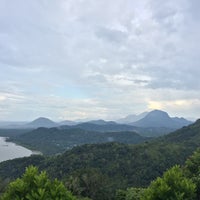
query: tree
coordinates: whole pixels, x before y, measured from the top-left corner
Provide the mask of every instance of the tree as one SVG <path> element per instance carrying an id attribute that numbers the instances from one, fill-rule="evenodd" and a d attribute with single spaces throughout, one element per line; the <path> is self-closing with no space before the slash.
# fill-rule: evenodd
<path id="1" fill-rule="evenodd" d="M 197 190 L 197 199 L 200 199 L 200 149 L 197 149 L 190 158 L 188 158 L 185 164 L 184 173 L 185 171 L 185 173 L 188 178 L 192 179 L 192 181 L 196 184 Z"/>
<path id="2" fill-rule="evenodd" d="M 196 195 L 195 193 L 196 189 L 196 187 L 194 183 L 189 179 L 185 177 L 184 178 L 183 172 L 180 167 L 176 165 L 164 173 L 163 177 L 162 178 L 158 178 L 150 184 L 151 185 L 147 188 L 142 197 L 141 200 L 190 200 L 194 200 Z"/>
<path id="3" fill-rule="evenodd" d="M 63 184 L 59 181 L 55 179 L 55 180 L 51 181 L 48 177 L 46 173 L 47 172 L 43 172 L 39 173 L 37 168 L 32 166 L 31 166 L 26 169 L 26 170 L 23 176 L 10 183 L 7 189 L 1 198 L 1 200 L 78 200 L 68 191 L 67 191 Z"/>
<path id="4" fill-rule="evenodd" d="M 83 169 L 75 171 L 68 177 L 65 183 L 67 188 L 75 195 L 78 196 L 88 197 L 92 199 L 99 200 L 105 199 L 107 200 L 111 199 L 111 194 L 112 192 L 110 187 L 109 189 L 109 179 L 98 170 L 93 168 L 85 168 L 87 169 Z"/>
<path id="5" fill-rule="evenodd" d="M 143 194 L 144 194 L 145 190 L 144 188 L 128 188 L 126 194 L 126 200 L 140 200 L 141 199 Z"/>
<path id="6" fill-rule="evenodd" d="M 117 190 L 115 198 L 117 200 L 140 200 L 142 196 L 144 193 L 145 189 L 143 188 L 135 188 L 131 187 L 133 188 L 129 188 L 126 190 Z"/>

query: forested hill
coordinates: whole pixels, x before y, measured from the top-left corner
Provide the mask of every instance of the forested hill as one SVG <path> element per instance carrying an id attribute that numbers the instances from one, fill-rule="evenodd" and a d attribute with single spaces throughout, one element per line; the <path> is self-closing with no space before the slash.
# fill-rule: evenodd
<path id="1" fill-rule="evenodd" d="M 68 173 L 68 169 L 75 169 L 76 165 L 78 170 L 81 164 L 83 169 L 89 167 L 98 168 L 101 172 L 113 178 L 119 177 L 127 183 L 127 185 L 140 186 L 148 185 L 151 180 L 160 175 L 168 168 L 176 164 L 183 164 L 188 156 L 190 156 L 195 149 L 200 146 L 200 119 L 196 123 L 192 124 L 166 136 L 159 138 L 156 140 L 147 142 L 142 144 L 134 145 L 126 145 L 113 143 L 109 144 L 95 145 L 87 145 L 75 148 L 56 158 L 57 159 L 54 166 L 56 177 L 61 177 Z M 69 167 L 65 167 L 67 163 L 71 163 Z"/>
<path id="2" fill-rule="evenodd" d="M 169 142 L 183 144 L 188 145 L 192 144 L 190 145 L 200 146 L 200 120 L 199 118 L 196 122 L 188 126 L 186 126 L 178 130 L 163 137 L 163 139 L 165 142 Z"/>
<path id="3" fill-rule="evenodd" d="M 88 122 L 82 123 L 72 126 L 62 126 L 59 128 L 64 129 L 68 129 L 77 128 L 89 131 L 108 132 L 117 132 L 128 131 L 135 132 L 143 136 L 152 137 L 156 137 L 167 134 L 171 132 L 176 130 L 175 128 L 165 127 L 137 127 L 132 125 L 124 124 L 118 124 L 114 122 L 109 122 L 98 124 L 92 121 L 93 122 Z"/>
<path id="4" fill-rule="evenodd" d="M 197 122 L 187 127 L 181 129 L 164 137 L 159 138 L 156 140 L 136 145 L 132 145 L 112 143 L 83 145 L 72 149 L 59 156 L 46 158 L 41 156 L 33 156 L 29 158 L 16 159 L 11 161 L 7 161 L 0 164 L 0 177 L 4 178 L 8 177 L 12 178 L 17 177 L 23 173 L 26 166 L 31 164 L 36 165 L 43 169 L 47 170 L 52 177 L 56 177 L 65 181 L 70 185 L 69 180 L 76 180 L 76 182 L 71 185 L 76 184 L 76 189 L 85 188 L 83 178 L 87 177 L 87 181 L 94 181 L 86 191 L 93 191 L 92 185 L 96 184 L 99 186 L 99 190 L 103 188 L 108 192 L 109 190 L 109 195 L 114 195 L 116 189 L 121 188 L 125 188 L 135 186 L 140 187 L 149 185 L 149 183 L 157 177 L 162 175 L 163 172 L 175 164 L 183 164 L 196 148 L 200 146 L 200 119 Z M 103 185 L 101 180 L 105 180 Z"/>
<path id="5" fill-rule="evenodd" d="M 125 131 L 117 132 L 105 132 L 89 131 L 78 128 L 69 129 L 49 128 L 39 128 L 27 133 L 11 138 L 12 141 L 16 142 L 34 149 L 38 150 L 47 155 L 59 153 L 62 153 L 67 150 L 79 145 L 87 144 L 91 144 L 111 142 L 115 142 L 131 144 L 135 144 L 144 142 L 151 139 L 146 137 L 141 136 L 134 132 Z"/>

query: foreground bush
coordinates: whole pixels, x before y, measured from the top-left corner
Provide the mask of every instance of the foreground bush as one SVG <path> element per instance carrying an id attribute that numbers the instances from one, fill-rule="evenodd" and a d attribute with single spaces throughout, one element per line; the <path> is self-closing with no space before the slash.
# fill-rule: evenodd
<path id="1" fill-rule="evenodd" d="M 2 195 L 1 200 L 77 200 L 64 186 L 61 182 L 55 179 L 56 180 L 51 181 L 48 177 L 46 173 L 47 172 L 43 172 L 39 173 L 37 168 L 32 166 L 31 166 L 26 169 L 26 171 L 23 176 L 10 183 L 5 193 Z"/>
<path id="2" fill-rule="evenodd" d="M 184 176 L 182 169 L 178 166 L 175 166 L 165 172 L 162 178 L 158 178 L 150 184 L 150 185 L 146 190 L 141 198 L 141 200 L 187 200 L 192 200 L 196 199 L 196 185 L 189 179 Z"/>

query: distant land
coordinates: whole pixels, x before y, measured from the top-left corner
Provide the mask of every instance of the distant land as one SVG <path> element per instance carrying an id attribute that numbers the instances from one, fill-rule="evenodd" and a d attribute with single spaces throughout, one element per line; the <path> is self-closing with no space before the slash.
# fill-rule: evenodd
<path id="1" fill-rule="evenodd" d="M 154 110 L 150 112 L 144 112 L 138 115 L 130 115 L 124 118 L 114 121 L 106 121 L 102 119 L 96 120 L 91 120 L 84 122 L 79 121 L 79 122 L 75 121 L 67 120 L 59 122 L 55 122 L 47 118 L 43 117 L 38 118 L 34 120 L 31 122 L 0 122 L 0 128 L 11 129 L 22 129 L 24 128 L 33 129 L 41 127 L 49 128 L 56 127 L 61 127 L 66 126 L 65 129 L 68 126 L 75 128 L 82 128 L 88 130 L 93 130 L 93 129 L 98 131 L 98 129 L 101 131 L 134 131 L 138 132 L 138 128 L 164 128 L 172 130 L 178 129 L 184 126 L 186 126 L 192 123 L 192 122 L 184 118 L 172 117 L 170 117 L 168 113 L 160 110 Z"/>

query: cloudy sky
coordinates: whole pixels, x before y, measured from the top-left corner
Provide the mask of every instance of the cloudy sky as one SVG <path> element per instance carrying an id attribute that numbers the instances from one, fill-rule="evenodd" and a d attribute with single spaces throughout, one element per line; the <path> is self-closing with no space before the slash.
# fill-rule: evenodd
<path id="1" fill-rule="evenodd" d="M 0 120 L 31 120 L 40 116 L 48 117 L 54 120 L 91 118 L 116 119 L 131 114 L 136 114 L 154 109 L 166 110 L 171 116 L 181 116 L 196 119 L 200 117 L 200 14 L 199 10 L 200 4 L 199 0 L 72 0 L 0 0 Z"/>

